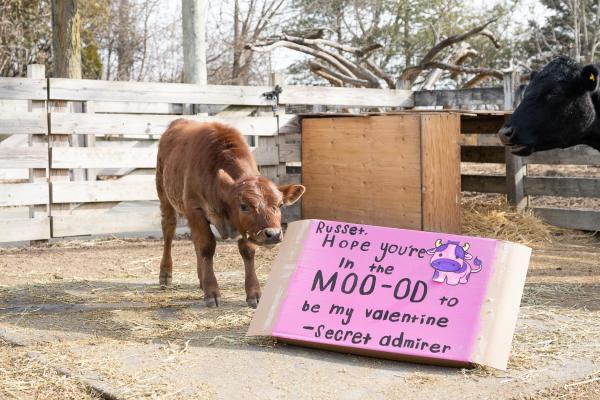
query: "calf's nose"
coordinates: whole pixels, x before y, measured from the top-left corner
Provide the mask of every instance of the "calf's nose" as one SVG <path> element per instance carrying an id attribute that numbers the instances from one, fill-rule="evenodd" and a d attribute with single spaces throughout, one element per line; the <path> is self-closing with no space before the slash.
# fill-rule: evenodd
<path id="1" fill-rule="evenodd" d="M 282 237 L 282 232 L 281 228 L 266 228 L 264 231 L 265 236 L 267 240 L 268 241 L 272 242 L 276 242 L 281 241 Z"/>

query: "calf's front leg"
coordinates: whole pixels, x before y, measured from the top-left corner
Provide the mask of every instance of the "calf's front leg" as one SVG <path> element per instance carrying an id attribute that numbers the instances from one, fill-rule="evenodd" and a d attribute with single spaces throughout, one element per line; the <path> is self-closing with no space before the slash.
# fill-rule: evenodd
<path id="1" fill-rule="evenodd" d="M 209 307 L 217 307 L 220 302 L 220 293 L 213 267 L 213 258 L 216 246 L 216 241 L 210 229 L 209 224 L 201 210 L 194 209 L 193 211 L 187 214 L 188 221 L 195 250 L 197 259 L 197 273 L 199 280 L 200 287 L 204 292 L 204 296 L 205 304 Z"/>
<path id="2" fill-rule="evenodd" d="M 238 240 L 238 248 L 243 260 L 245 268 L 245 289 L 247 297 L 246 301 L 249 307 L 256 308 L 261 296 L 260 284 L 256 275 L 254 260 L 255 260 L 255 250 L 256 246 L 247 239 L 243 238 Z"/>

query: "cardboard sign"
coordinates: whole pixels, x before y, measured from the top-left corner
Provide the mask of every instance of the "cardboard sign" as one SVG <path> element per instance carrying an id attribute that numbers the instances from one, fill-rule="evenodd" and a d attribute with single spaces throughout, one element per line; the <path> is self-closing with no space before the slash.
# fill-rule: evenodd
<path id="1" fill-rule="evenodd" d="M 292 222 L 289 227 L 249 330 L 248 335 L 270 335 L 292 343 L 381 357 L 459 366 L 475 363 L 505 370 L 509 354 L 531 250 L 525 246 L 497 240 L 318 220 Z"/>

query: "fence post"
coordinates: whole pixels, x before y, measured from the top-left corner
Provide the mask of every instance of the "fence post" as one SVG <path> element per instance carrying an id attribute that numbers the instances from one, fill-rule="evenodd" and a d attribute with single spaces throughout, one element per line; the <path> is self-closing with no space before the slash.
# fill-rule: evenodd
<path id="1" fill-rule="evenodd" d="M 273 165 L 259 167 L 261 174 L 272 180 L 276 183 L 279 183 L 280 179 L 286 174 L 286 164 L 279 162 L 277 164 Z M 270 149 L 275 148 L 279 156 L 279 143 L 280 137 L 277 135 L 268 137 L 262 136 L 255 137 L 255 143 L 257 148 L 262 149 Z M 270 86 L 281 85 L 283 81 L 283 75 L 279 73 L 271 73 L 270 78 Z M 281 113 L 285 113 L 285 110 L 282 111 L 278 109 L 277 114 Z M 270 115 L 273 115 L 271 111 Z M 278 116 L 274 117 L 278 119 Z"/>
<path id="2" fill-rule="evenodd" d="M 45 79 L 45 66 L 42 64 L 29 64 L 27 67 L 27 78 L 38 79 Z M 29 182 L 47 182 L 47 168 L 36 168 L 29 170 Z M 48 148 L 48 131 L 45 135 L 37 135 L 35 134 L 29 135 L 28 144 L 32 147 L 41 147 Z M 35 205 L 30 207 L 30 218 L 49 216 L 49 204 L 43 205 Z M 29 100 L 28 105 L 28 111 L 33 112 L 46 113 L 46 101 L 42 100 Z"/>
<path id="3" fill-rule="evenodd" d="M 528 197 L 524 193 L 524 178 L 527 172 L 527 165 L 523 161 L 521 157 L 513 155 L 510 147 L 505 147 L 506 182 L 507 196 L 508 202 L 516 206 L 517 210 L 521 210 L 528 206 Z M 516 89 L 518 86 L 518 74 L 514 71 L 504 72 L 503 82 L 504 96 L 504 109 L 508 111 L 513 109 L 517 106 Z"/>

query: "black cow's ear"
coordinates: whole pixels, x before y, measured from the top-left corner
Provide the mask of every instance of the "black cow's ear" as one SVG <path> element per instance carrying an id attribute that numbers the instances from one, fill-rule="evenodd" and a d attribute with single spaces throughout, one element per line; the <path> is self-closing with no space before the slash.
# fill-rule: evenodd
<path id="1" fill-rule="evenodd" d="M 529 75 L 530 81 L 532 81 L 538 73 L 538 71 L 536 70 L 532 70 L 530 73 L 530 77 Z"/>
<path id="2" fill-rule="evenodd" d="M 588 91 L 596 91 L 598 87 L 598 80 L 600 73 L 600 71 L 597 66 L 592 64 L 585 66 L 582 70 L 580 78 L 582 84 L 584 88 Z"/>

